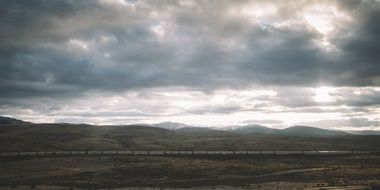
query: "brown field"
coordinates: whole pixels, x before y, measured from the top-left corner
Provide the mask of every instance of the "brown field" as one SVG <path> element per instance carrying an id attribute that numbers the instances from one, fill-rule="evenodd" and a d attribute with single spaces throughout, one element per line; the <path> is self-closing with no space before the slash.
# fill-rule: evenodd
<path id="1" fill-rule="evenodd" d="M 249 156 L 245 155 L 213 156 L 100 156 L 46 157 L 1 158 L 0 167 L 0 189 L 129 189 L 133 187 L 139 189 L 154 188 L 175 188 L 208 189 L 212 188 L 221 189 L 317 189 L 329 187 L 344 187 L 344 189 L 375 189 L 380 188 L 380 165 L 380 155 L 374 154 L 370 155 L 263 155 Z"/>
<path id="2" fill-rule="evenodd" d="M 137 156 L 125 155 L 89 156 L 30 157 L 26 156 L 18 157 L 0 157 L 0 189 L 57 189 L 61 190 L 82 189 L 182 189 L 298 189 L 378 189 L 380 184 L 380 154 L 330 155 L 214 155 L 151 156 L 143 155 Z M 23 125 L 4 125 L 0 127 L 0 152 L 37 151 L 83 150 L 353 150 L 357 151 L 364 150 L 379 151 L 380 138 L 376 136 L 361 136 L 349 135 L 322 137 L 312 136 L 298 136 L 243 134 L 214 130 L 196 132 L 181 132 L 144 126 L 101 126 L 58 124 L 27 124 Z"/>

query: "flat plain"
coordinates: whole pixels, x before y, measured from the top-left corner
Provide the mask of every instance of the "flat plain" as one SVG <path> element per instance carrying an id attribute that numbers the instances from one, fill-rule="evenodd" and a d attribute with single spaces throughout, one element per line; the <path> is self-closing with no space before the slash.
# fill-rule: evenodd
<path id="1" fill-rule="evenodd" d="M 374 154 L 367 154 L 363 155 L 257 155 L 253 156 L 243 155 L 236 155 L 222 156 L 218 155 L 190 156 L 95 156 L 44 157 L 1 158 L 0 167 L 0 189 L 132 189 L 157 189 L 208 189 L 212 188 L 217 189 L 327 189 L 331 188 L 352 189 L 375 189 L 380 188 L 380 155 Z"/>

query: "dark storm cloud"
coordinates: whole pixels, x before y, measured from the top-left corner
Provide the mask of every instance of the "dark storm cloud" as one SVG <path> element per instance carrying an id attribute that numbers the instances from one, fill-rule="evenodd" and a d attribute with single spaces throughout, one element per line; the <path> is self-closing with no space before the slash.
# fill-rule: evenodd
<path id="1" fill-rule="evenodd" d="M 352 94 L 349 89 L 347 89 L 339 92 L 340 99 L 339 99 L 335 102 L 337 105 L 341 104 L 354 107 L 362 107 L 375 106 L 379 106 L 380 104 L 380 90 L 368 89 L 364 89 L 360 91 L 360 92 L 356 94 Z M 351 94 L 348 97 L 347 94 Z"/>
<path id="2" fill-rule="evenodd" d="M 229 11 L 231 7 L 244 5 L 250 2 L 220 1 L 199 1 L 192 5 L 186 5 L 179 1 L 147 1 L 125 2 L 129 7 L 119 4 L 111 6 L 112 1 L 72 1 L 9 1 L 0 1 L 0 97 L 5 98 L 13 97 L 50 96 L 68 96 L 67 94 L 80 94 L 89 90 L 110 91 L 122 91 L 141 88 L 173 86 L 182 86 L 211 90 L 226 87 L 243 87 L 251 85 L 296 86 L 318 86 L 321 82 L 329 85 L 360 86 L 378 86 L 380 73 L 379 63 L 379 27 L 376 23 L 380 16 L 378 3 L 339 2 L 341 6 L 350 14 L 354 21 L 353 27 L 347 26 L 330 39 L 341 53 L 331 53 L 320 48 L 316 43 L 321 40 L 321 34 L 303 22 L 283 28 L 275 27 L 272 22 L 283 21 L 293 18 L 298 9 L 291 3 L 278 3 L 273 5 L 279 6 L 278 15 L 259 23 L 251 23 L 250 18 L 230 15 Z M 296 103 L 282 99 L 282 103 L 289 106 L 298 106 L 307 100 Z"/>
<path id="3" fill-rule="evenodd" d="M 60 23 L 59 22 L 65 19 L 69 19 L 85 10 L 95 10 L 95 1 L 81 1 L 61 0 L 63 1 L 55 0 L 50 1 L 48 0 L 35 0 L 31 1 L 13 0 L 5 0 L 0 2 L 0 18 L 1 28 L 0 37 L 2 41 L 2 46 L 9 45 L 6 43 L 38 43 L 46 41 L 61 41 L 66 39 L 70 36 L 65 36 L 64 33 L 65 29 L 60 27 Z M 68 27 L 77 27 L 74 25 L 72 26 L 65 26 Z"/>
<path id="4" fill-rule="evenodd" d="M 346 84 L 359 85 L 363 86 L 370 85 L 379 86 L 380 80 L 380 67 L 379 63 L 380 59 L 380 55 L 377 50 L 380 49 L 380 28 L 378 21 L 380 18 L 380 7 L 379 3 L 378 3 L 358 13 L 358 18 L 357 23 L 353 26 L 354 30 L 353 29 L 352 34 L 344 38 L 339 44 L 340 48 L 343 52 L 343 56 L 341 58 L 342 65 L 342 69 L 345 72 L 351 73 L 353 80 L 347 81 L 338 81 Z"/>
<path id="5" fill-rule="evenodd" d="M 353 118 L 349 120 L 352 125 L 352 126 L 357 127 L 363 127 L 374 126 L 378 126 L 380 125 L 380 121 L 376 120 L 370 120 L 367 118 Z"/>

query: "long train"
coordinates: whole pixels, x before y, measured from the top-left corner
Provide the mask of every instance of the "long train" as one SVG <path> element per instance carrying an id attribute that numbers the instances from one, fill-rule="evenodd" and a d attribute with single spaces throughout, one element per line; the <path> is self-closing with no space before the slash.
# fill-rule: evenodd
<path id="1" fill-rule="evenodd" d="M 30 156 L 64 156 L 87 155 L 162 155 L 160 156 L 169 155 L 290 155 L 294 154 L 303 155 L 315 155 L 338 154 L 361 154 L 378 153 L 375 151 L 334 151 L 330 150 L 310 151 L 289 151 L 267 150 L 245 151 L 145 151 L 123 150 L 74 150 L 72 151 L 37 151 L 15 152 L 0 152 L 0 157 Z"/>

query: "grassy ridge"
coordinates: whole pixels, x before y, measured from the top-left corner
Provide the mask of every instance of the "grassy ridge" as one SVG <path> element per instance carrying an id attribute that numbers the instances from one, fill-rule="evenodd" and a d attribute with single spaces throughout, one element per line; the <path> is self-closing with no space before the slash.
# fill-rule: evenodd
<path id="1" fill-rule="evenodd" d="M 174 131 L 165 129 L 138 125 L 116 126 L 101 126 L 77 124 L 11 124 L 9 125 L 0 125 L 0 151 L 38 151 L 61 150 L 99 150 L 103 149 L 112 150 L 128 149 L 133 150 L 330 150 L 379 150 L 380 138 L 375 136 L 362 136 L 348 135 L 342 136 L 320 137 L 290 136 L 259 134 L 242 134 L 231 132 L 214 130 L 195 132 Z"/>

